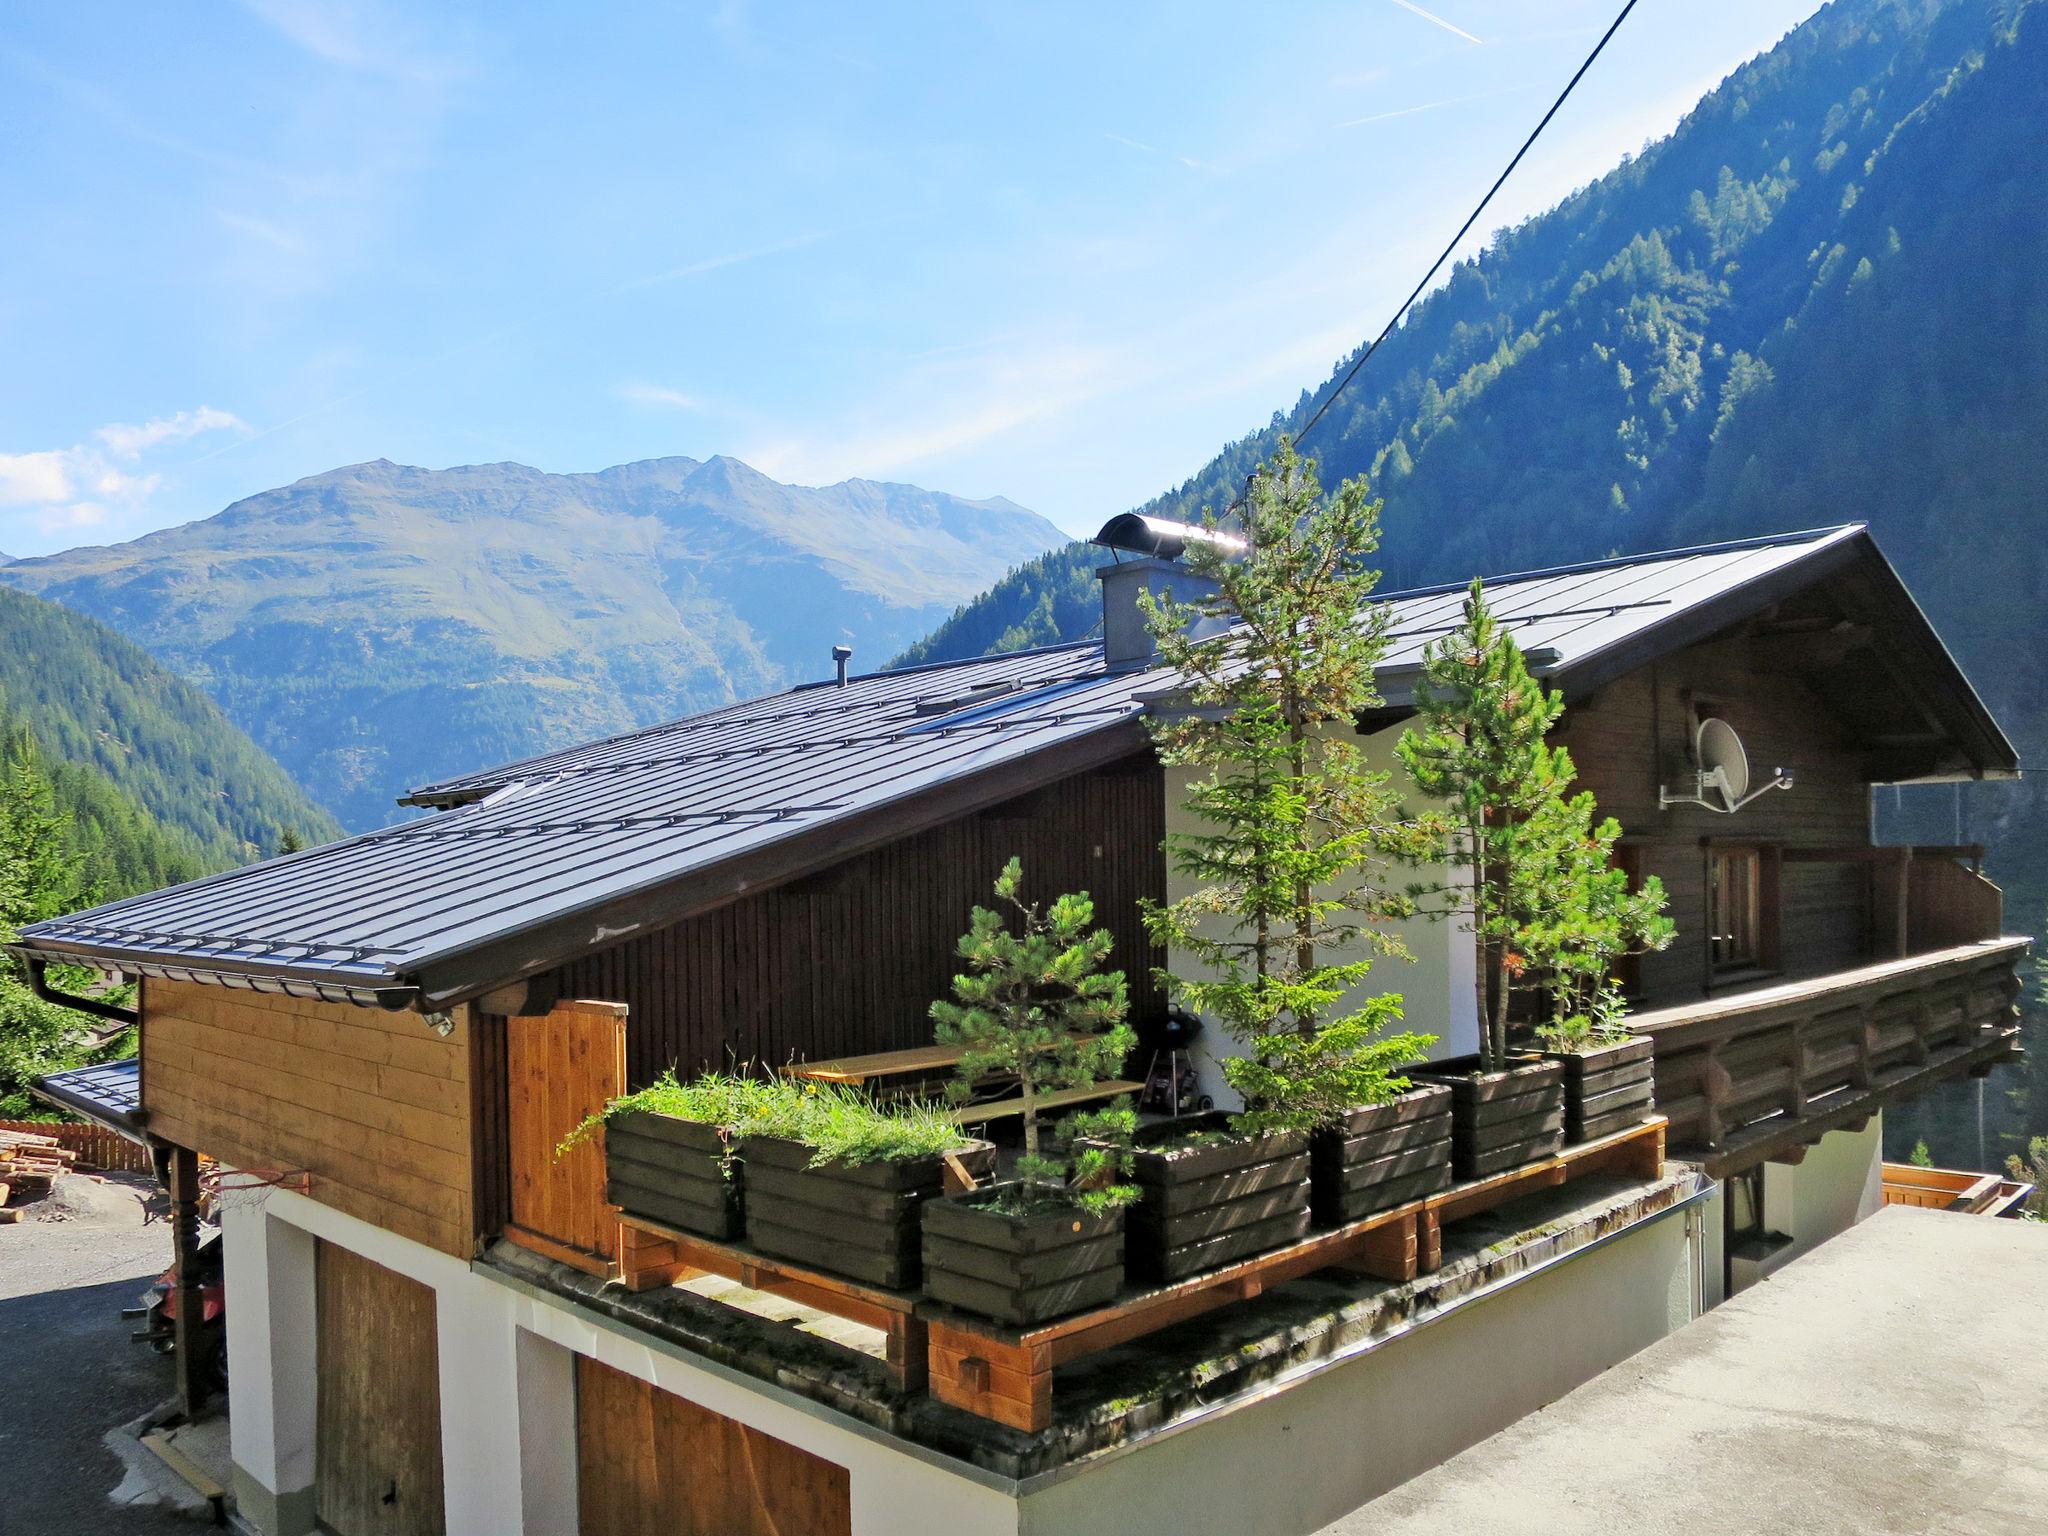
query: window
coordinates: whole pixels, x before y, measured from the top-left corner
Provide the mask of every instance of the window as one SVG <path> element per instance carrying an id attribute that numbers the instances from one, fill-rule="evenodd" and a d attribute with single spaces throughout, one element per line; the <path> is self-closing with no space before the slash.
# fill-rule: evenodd
<path id="1" fill-rule="evenodd" d="M 1713 847 L 1708 850 L 1708 934 L 1710 959 L 1715 971 L 1755 968 L 1767 965 L 1769 945 L 1764 923 L 1765 895 L 1763 850 L 1753 847 Z"/>

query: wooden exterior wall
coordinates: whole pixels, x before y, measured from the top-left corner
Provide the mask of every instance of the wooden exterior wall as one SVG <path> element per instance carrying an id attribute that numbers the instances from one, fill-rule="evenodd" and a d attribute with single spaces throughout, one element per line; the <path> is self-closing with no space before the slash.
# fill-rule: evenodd
<path id="1" fill-rule="evenodd" d="M 1641 958 L 1637 972 L 1641 999 L 1650 1005 L 1678 1001 L 1706 992 L 1707 845 L 1711 841 L 1779 848 L 1868 846 L 1870 839 L 1869 787 L 1862 779 L 1862 755 L 1814 692 L 1794 676 L 1769 670 L 1767 643 L 1725 639 L 1675 654 L 1617 680 L 1569 708 L 1554 739 L 1569 747 L 1583 787 L 1593 790 L 1602 812 L 1620 820 L 1635 872 L 1662 879 L 1679 936 L 1667 950 Z M 1782 967 L 1788 975 L 1813 975 L 1859 963 L 1870 954 L 1869 870 L 1865 865 L 1788 861 L 1781 866 L 1776 919 Z M 1781 766 L 1796 774 L 1795 788 L 1771 792 L 1732 816 L 1693 807 L 1658 808 L 1659 784 L 1677 784 L 1689 770 L 1688 738 L 1696 701 L 1703 712 L 1726 718 L 1742 737 L 1756 783 Z"/>
<path id="2" fill-rule="evenodd" d="M 307 1173 L 310 1196 L 358 1218 L 466 1259 L 474 1250 L 477 1228 L 472 1189 L 472 1113 L 467 1009 L 448 1038 L 437 1036 L 418 1015 L 235 991 L 216 986 L 149 980 L 142 993 L 142 1097 L 152 1133 L 237 1166 Z"/>
<path id="3" fill-rule="evenodd" d="M 1115 963 L 1128 974 L 1134 1017 L 1143 1018 L 1164 1006 L 1149 971 L 1157 959 L 1138 922 L 1137 900 L 1165 894 L 1163 775 L 1149 754 L 1056 783 L 1011 803 L 902 840 L 798 883 L 750 896 L 563 967 L 550 976 L 556 996 L 606 999 L 628 1004 L 628 1077 L 638 1087 L 674 1064 L 684 1073 L 738 1061 L 779 1063 L 918 1046 L 932 1041 L 929 1003 L 945 994 L 957 965 L 953 947 L 1008 856 L 1023 858 L 1028 894 L 1041 899 L 1074 888 L 1092 892 L 1099 921 L 1116 935 Z"/>

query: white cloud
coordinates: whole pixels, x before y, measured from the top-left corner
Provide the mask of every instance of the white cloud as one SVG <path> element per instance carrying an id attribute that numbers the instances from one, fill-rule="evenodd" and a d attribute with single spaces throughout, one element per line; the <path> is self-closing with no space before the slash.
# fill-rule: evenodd
<path id="1" fill-rule="evenodd" d="M 0 506 L 36 505 L 62 501 L 72 494 L 66 454 L 62 450 L 0 455 Z"/>
<path id="2" fill-rule="evenodd" d="M 413 41 L 402 36 L 402 16 L 361 0 L 242 0 L 247 9 L 301 49 L 324 62 L 343 68 L 419 82 L 437 82 L 456 72 L 446 62 L 427 57 Z"/>
<path id="3" fill-rule="evenodd" d="M 708 409 L 707 403 L 700 398 L 672 388 L 643 382 L 628 382 L 616 386 L 614 393 L 621 399 L 634 404 L 689 413 L 702 413 Z"/>
<path id="4" fill-rule="evenodd" d="M 207 405 L 140 424 L 113 423 L 95 430 L 90 440 L 67 448 L 0 455 L 0 507 L 20 509 L 20 521 L 46 536 L 89 527 L 139 520 L 163 482 L 161 474 L 129 468 L 146 453 L 211 432 L 230 430 L 246 435 L 252 430 L 236 415 Z"/>
<path id="5" fill-rule="evenodd" d="M 226 210 L 218 210 L 218 217 L 228 227 L 250 237 L 282 254 L 297 257 L 309 254 L 309 244 L 304 237 L 288 229 L 258 217 Z"/>
<path id="6" fill-rule="evenodd" d="M 110 451 L 122 458 L 133 459 L 145 451 L 170 442 L 183 441 L 210 431 L 231 430 L 246 435 L 254 430 L 234 414 L 208 406 L 201 406 L 195 410 L 178 412 L 170 417 L 156 419 L 141 425 L 111 424 L 98 429 L 95 435 Z"/>

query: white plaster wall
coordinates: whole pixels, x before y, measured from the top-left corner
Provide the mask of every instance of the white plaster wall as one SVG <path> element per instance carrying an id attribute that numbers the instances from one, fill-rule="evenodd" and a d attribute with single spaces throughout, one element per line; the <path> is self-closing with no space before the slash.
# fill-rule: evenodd
<path id="1" fill-rule="evenodd" d="M 1403 1028 L 1438 1037 L 1429 1054 L 1435 1060 L 1477 1051 L 1476 959 L 1469 922 L 1458 918 L 1431 922 L 1419 918 L 1391 926 L 1412 953 L 1413 960 L 1377 958 L 1372 974 L 1345 999 L 1350 1007 L 1376 996 L 1399 994 L 1403 1000 Z M 1240 1049 L 1213 1019 L 1194 1051 L 1203 1090 L 1223 1108 L 1240 1107 L 1220 1075 L 1219 1059 Z M 1395 791 L 1414 803 L 1420 800 L 1394 750 L 1403 728 L 1396 726 L 1359 739 L 1369 768 L 1392 773 Z M 1166 773 L 1166 826 L 1168 833 L 1200 834 L 1207 828 L 1183 809 L 1188 784 L 1201 775 L 1179 768 L 1167 768 Z M 1432 884 L 1448 877 L 1443 865 L 1416 869 L 1396 868 L 1387 883 L 1399 890 L 1412 883 Z M 1194 883 L 1176 872 L 1168 861 L 1167 899 L 1177 900 L 1194 890 Z M 1169 952 L 1166 968 L 1180 974 L 1195 974 L 1195 963 L 1183 955 Z M 1363 945 L 1332 950 L 1331 959 L 1338 963 L 1370 957 Z"/>
<path id="2" fill-rule="evenodd" d="M 1882 1117 L 1875 1114 L 1862 1131 L 1836 1131 L 1826 1134 L 1796 1166 L 1765 1164 L 1764 1215 L 1767 1228 L 1789 1235 L 1793 1241 L 1772 1266 L 1775 1270 L 1882 1209 Z"/>
<path id="3" fill-rule="evenodd" d="M 645 1336 L 513 1289 L 444 1254 L 281 1190 L 262 1207 L 229 1211 L 224 1229 L 231 1307 L 232 1449 L 240 1485 L 255 1484 L 244 1515 L 260 1522 L 259 1505 L 288 1510 L 285 1530 L 263 1527 L 266 1536 L 296 1536 L 310 1528 L 316 1391 L 312 1280 L 313 1238 L 328 1240 L 431 1287 L 436 1296 L 444 1471 L 449 1536 L 562 1536 L 575 1530 L 577 1501 L 574 1355 L 584 1354 L 849 1469 L 853 1536 L 897 1536 L 912 1511 L 921 1526 L 953 1536 L 1016 1536 L 1017 1504 L 1008 1493 L 861 1432 L 823 1411 L 771 1394 L 745 1379 L 694 1363 Z"/>
<path id="4" fill-rule="evenodd" d="M 1128 1536 L 1134 1531 L 1229 1533 L 1233 1536 L 1296 1536 L 1312 1532 L 1542 1406 L 1684 1325 L 1698 1313 L 1698 1244 L 1695 1206 L 1580 1255 L 1275 1396 L 1095 1466 L 1026 1496 L 1022 1506 L 1024 1536 Z"/>

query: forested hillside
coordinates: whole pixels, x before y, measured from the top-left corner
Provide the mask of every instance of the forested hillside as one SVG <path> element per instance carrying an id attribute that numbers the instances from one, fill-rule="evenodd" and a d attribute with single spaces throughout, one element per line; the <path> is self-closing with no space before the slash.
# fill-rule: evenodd
<path id="1" fill-rule="evenodd" d="M 26 595 L 0 588 L 0 945 L 24 924 L 276 854 L 281 845 L 339 836 L 339 827 L 203 695 L 97 622 Z M 18 961 L 0 953 L 0 1119 L 33 1112 L 23 1085 L 42 1072 L 133 1050 L 132 1030 L 36 1000 Z M 57 972 L 58 985 L 73 990 L 105 985 L 89 970 Z"/>
<path id="2" fill-rule="evenodd" d="M 103 620 L 201 688 L 350 828 L 395 820 L 395 798 L 418 783 L 688 713 L 831 672 L 830 646 L 849 641 L 865 667 L 877 665 L 1007 568 L 1061 542 L 1053 524 L 1001 498 L 974 501 L 904 485 L 853 480 L 825 488 L 783 485 L 731 458 L 663 459 L 570 476 L 507 463 L 432 470 L 379 461 L 326 472 L 240 501 L 214 517 L 128 542 L 6 564 L 0 580 Z"/>
<path id="3" fill-rule="evenodd" d="M 43 772 L 82 838 L 98 846 L 101 883 L 124 889 L 145 889 L 196 873 L 225 868 L 274 851 L 287 832 L 308 843 L 339 835 L 340 827 L 204 695 L 102 624 L 54 604 L 0 587 L 0 736 L 11 751 L 24 736 L 38 747 Z"/>
<path id="4" fill-rule="evenodd" d="M 1783 529 L 1865 519 L 2033 766 L 2048 755 L 2048 301 L 2048 6 L 2036 0 L 1839 0 L 1705 98 L 1673 134 L 1544 215 L 1502 233 L 1411 315 L 1307 439 L 1327 483 L 1367 472 L 1386 501 L 1381 556 L 1388 588 Z M 2025 782 L 1879 795 L 1881 834 L 1930 842 L 1985 841 L 2008 896 L 2008 927 L 2039 932 L 2048 903 L 2048 794 Z M 915 653 L 925 660 L 1082 635 L 1097 621 L 1093 603 L 1076 601 L 1094 552 L 1076 545 L 1027 566 L 955 616 Z M 1297 429 L 1351 359 L 1322 384 L 1144 510 L 1182 518 L 1228 504 L 1280 431 Z M 1919 1117 L 1929 1129 L 1974 1116 L 1958 1102 Z M 2048 1079 L 2030 1119 L 2048 1130 Z M 1942 1154 L 1975 1157 L 1974 1137 Z"/>

